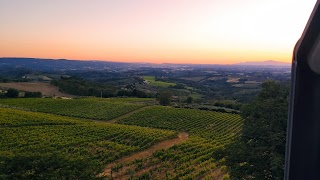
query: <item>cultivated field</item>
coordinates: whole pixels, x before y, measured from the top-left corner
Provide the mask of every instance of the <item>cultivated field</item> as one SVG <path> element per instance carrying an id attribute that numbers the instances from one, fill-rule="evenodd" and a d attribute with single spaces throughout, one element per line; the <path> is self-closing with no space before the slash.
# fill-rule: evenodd
<path id="1" fill-rule="evenodd" d="M 132 115 L 126 118 L 119 120 L 118 123 L 130 125 L 136 125 L 146 127 L 150 127 L 163 129 L 167 129 L 179 131 L 186 131 L 193 135 L 196 135 L 208 139 L 218 141 L 224 145 L 226 137 L 224 136 L 230 137 L 236 131 L 240 130 L 241 120 L 239 115 L 235 114 L 231 114 L 216 112 L 206 111 L 191 109 L 187 109 L 177 108 L 158 106 L 154 106 L 143 111 Z M 219 141 L 223 138 L 223 142 Z"/>
<path id="2" fill-rule="evenodd" d="M 149 84 L 153 86 L 166 87 L 173 86 L 177 84 L 175 83 L 166 82 L 160 81 L 156 81 L 154 76 L 143 76 L 143 79 L 149 82 Z"/>
<path id="3" fill-rule="evenodd" d="M 242 121 L 239 115 L 215 112 L 186 109 L 178 109 L 167 107 L 155 106 L 133 115 L 118 121 L 119 123 L 164 129 L 189 132 L 190 136 L 189 140 L 174 146 L 167 150 L 158 151 L 151 157 L 137 160 L 125 163 L 119 163 L 115 173 L 113 173 L 113 178 L 134 177 L 158 179 L 218 179 L 227 178 L 226 166 L 222 166 L 224 159 L 215 159 L 213 154 L 227 144 L 231 143 L 241 130 Z"/>
<path id="4" fill-rule="evenodd" d="M 240 115 L 190 109 L 181 109 L 159 106 L 147 106 L 154 99 L 120 98 L 103 99 L 89 98 L 67 100 L 57 99 L 22 99 L 0 99 L 0 105 L 6 108 L 0 108 L 0 169 L 4 170 L 0 179 L 22 179 L 63 177 L 69 179 L 90 179 L 103 177 L 110 179 L 227 179 L 227 167 L 223 166 L 223 158 L 214 155 L 227 144 L 232 143 L 233 139 L 240 133 L 242 122 Z"/>
<path id="5" fill-rule="evenodd" d="M 74 99 L 63 99 L 41 98 L 22 98 L 18 99 L 0 99 L 0 105 L 21 108 L 28 110 L 49 113 L 67 116 L 99 120 L 110 120 L 114 118 L 125 114 L 138 109 L 145 106 L 144 102 L 148 102 L 149 99 L 137 103 L 135 102 L 139 100 L 137 98 L 119 99 L 121 98 L 109 99 L 90 98 Z"/>
<path id="6" fill-rule="evenodd" d="M 53 96 L 64 97 L 74 97 L 74 96 L 64 93 L 60 92 L 58 87 L 54 86 L 49 83 L 37 82 L 14 82 L 10 83 L 0 83 L 0 87 L 7 88 L 12 88 L 24 91 L 33 92 L 40 92 L 44 95 L 46 96 L 50 96 L 55 97 Z"/>
<path id="7" fill-rule="evenodd" d="M 0 166 L 1 172 L 0 179 L 56 179 L 59 177 L 69 177 L 66 179 L 91 179 L 101 172 L 107 163 L 115 160 L 121 157 L 146 148 L 158 142 L 175 136 L 176 132 L 156 129 L 138 127 L 106 123 L 97 123 L 90 121 L 54 115 L 10 109 L 0 108 Z"/>

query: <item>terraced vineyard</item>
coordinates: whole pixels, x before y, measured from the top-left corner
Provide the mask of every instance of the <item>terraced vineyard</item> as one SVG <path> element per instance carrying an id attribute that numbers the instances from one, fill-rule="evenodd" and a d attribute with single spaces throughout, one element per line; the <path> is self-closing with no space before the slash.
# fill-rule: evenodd
<path id="1" fill-rule="evenodd" d="M 228 179 L 228 175 L 226 171 L 226 167 L 221 166 L 223 159 L 214 159 L 214 154 L 225 145 L 231 142 L 237 136 L 241 129 L 242 123 L 241 119 L 239 115 L 215 112 L 185 109 L 176 109 L 169 107 L 161 107 L 159 106 L 146 109 L 144 111 L 118 121 L 118 123 L 143 126 L 182 131 L 187 131 L 191 134 L 189 140 L 183 143 L 178 144 L 167 150 L 158 151 L 150 158 L 140 159 L 123 164 L 116 165 L 115 171 L 112 178 L 116 179 L 129 178 L 151 178 L 155 179 L 159 178 L 170 179 Z"/>
<path id="2" fill-rule="evenodd" d="M 0 179 L 56 179 L 62 177 L 58 179 L 93 179 L 101 172 L 106 163 L 111 162 L 121 157 L 148 147 L 157 142 L 176 136 L 177 132 L 149 128 L 105 123 L 96 123 L 91 121 L 34 112 L 30 112 L 12 109 L 0 108 Z"/>
<path id="3" fill-rule="evenodd" d="M 21 108 L 28 110 L 49 113 L 74 117 L 93 119 L 102 120 L 109 120 L 122 115 L 140 108 L 146 106 L 146 102 L 153 100 L 151 99 L 125 98 L 104 99 L 94 98 L 72 99 L 68 99 L 34 98 L 19 98 L 17 99 L 0 99 L 0 105 L 5 106 Z"/>

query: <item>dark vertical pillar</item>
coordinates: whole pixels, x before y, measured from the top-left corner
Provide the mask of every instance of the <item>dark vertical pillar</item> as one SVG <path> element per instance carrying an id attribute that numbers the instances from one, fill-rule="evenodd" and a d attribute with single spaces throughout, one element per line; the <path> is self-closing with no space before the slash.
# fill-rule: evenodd
<path id="1" fill-rule="evenodd" d="M 310 53 L 315 52 L 314 50 L 315 44 L 319 41 L 320 33 L 320 16 L 319 1 L 318 1 L 301 38 L 296 46 L 293 58 L 294 59 L 292 69 L 292 82 L 290 100 L 288 127 L 287 136 L 287 146 L 285 172 L 285 179 L 289 180 L 320 180 L 320 74 L 315 73 L 310 67 L 308 62 L 310 57 Z M 315 60 L 320 63 L 320 58 Z M 316 49 L 316 51 L 320 51 L 320 49 Z"/>

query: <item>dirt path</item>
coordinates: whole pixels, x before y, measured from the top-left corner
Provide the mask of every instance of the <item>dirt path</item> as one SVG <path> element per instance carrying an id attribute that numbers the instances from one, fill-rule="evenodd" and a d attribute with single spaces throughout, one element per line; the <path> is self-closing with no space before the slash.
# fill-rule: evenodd
<path id="1" fill-rule="evenodd" d="M 127 117 L 131 116 L 131 115 L 146 109 L 151 107 L 153 106 L 146 106 L 142 107 L 133 111 L 132 111 L 128 113 L 115 118 L 108 121 L 105 121 L 103 122 L 114 123 L 119 120 Z"/>
<path id="2" fill-rule="evenodd" d="M 113 162 L 107 165 L 104 171 L 101 175 L 102 176 L 110 176 L 111 174 L 111 168 L 117 164 L 120 163 L 128 163 L 136 159 L 140 159 L 145 158 L 152 156 L 153 153 L 159 150 L 168 149 L 176 144 L 186 140 L 189 138 L 189 134 L 185 132 L 182 132 L 177 135 L 179 136 L 173 139 L 166 140 L 154 145 L 147 149 L 136 153 L 126 157 L 124 157 Z"/>

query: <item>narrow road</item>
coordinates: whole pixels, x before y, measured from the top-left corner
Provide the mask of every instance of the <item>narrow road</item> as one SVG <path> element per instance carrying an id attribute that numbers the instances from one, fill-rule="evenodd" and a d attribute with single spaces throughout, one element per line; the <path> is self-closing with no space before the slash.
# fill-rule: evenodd
<path id="1" fill-rule="evenodd" d="M 176 144 L 186 140 L 189 138 L 189 134 L 185 132 L 182 132 L 177 135 L 179 136 L 173 139 L 166 140 L 154 145 L 147 149 L 140 152 L 135 153 L 129 156 L 124 157 L 113 162 L 108 164 L 105 169 L 101 176 L 110 176 L 111 174 L 111 168 L 117 164 L 120 163 L 128 163 L 136 159 L 140 159 L 145 158 L 152 156 L 153 153 L 159 150 L 168 149 Z"/>

